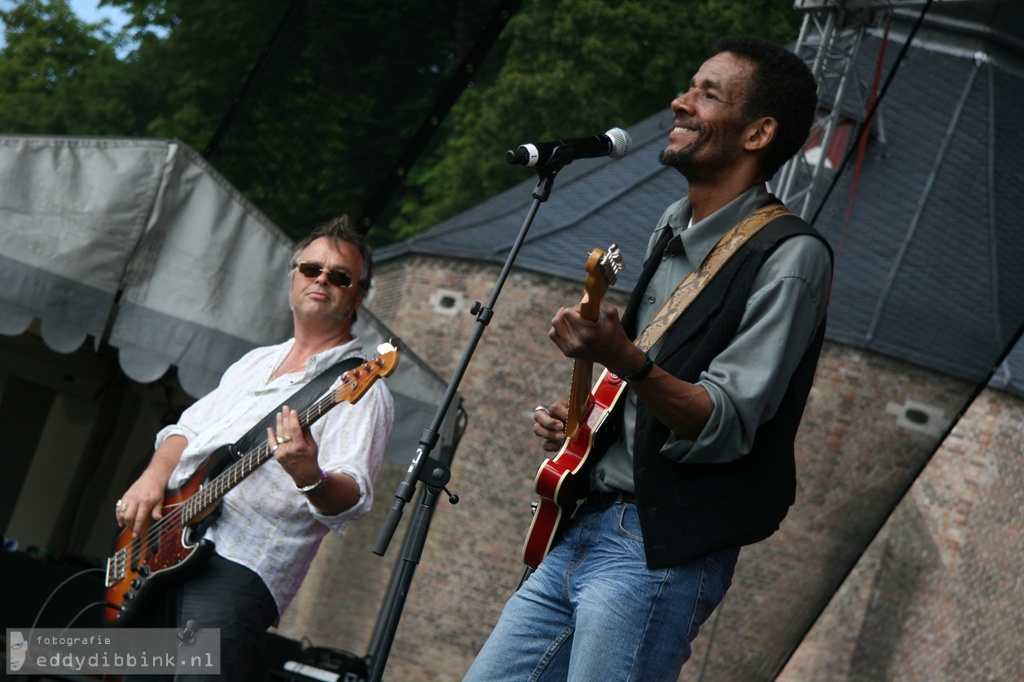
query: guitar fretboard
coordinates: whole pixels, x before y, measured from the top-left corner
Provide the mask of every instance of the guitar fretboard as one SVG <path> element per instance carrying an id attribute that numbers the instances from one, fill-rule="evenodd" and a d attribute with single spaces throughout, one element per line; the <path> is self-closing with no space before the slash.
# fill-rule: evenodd
<path id="1" fill-rule="evenodd" d="M 183 503 L 179 522 L 182 527 L 188 526 L 209 508 L 217 503 L 232 489 L 240 483 L 259 467 L 273 457 L 273 449 L 266 441 L 254 448 L 210 481 L 205 484 L 191 497 Z M 338 389 L 330 392 L 299 415 L 300 426 L 304 429 L 319 419 L 342 400 L 341 395 L 368 370 L 372 370 L 373 362 L 364 364 L 344 374 L 342 384 Z"/>

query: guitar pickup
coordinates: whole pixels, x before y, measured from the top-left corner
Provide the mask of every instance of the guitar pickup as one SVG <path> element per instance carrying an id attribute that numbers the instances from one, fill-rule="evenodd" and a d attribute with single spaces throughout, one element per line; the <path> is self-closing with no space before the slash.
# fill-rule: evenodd
<path id="1" fill-rule="evenodd" d="M 132 560 L 130 565 L 133 572 L 137 572 L 142 555 L 141 551 L 142 547 L 141 540 L 137 537 L 132 537 L 131 544 L 132 549 L 131 554 Z"/>

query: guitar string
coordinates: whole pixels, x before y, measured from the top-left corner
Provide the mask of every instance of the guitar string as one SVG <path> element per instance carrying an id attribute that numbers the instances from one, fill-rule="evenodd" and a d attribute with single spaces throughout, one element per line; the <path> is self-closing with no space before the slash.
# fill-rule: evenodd
<path id="1" fill-rule="evenodd" d="M 238 462 L 227 469 L 196 493 L 174 507 L 169 513 L 153 522 L 146 533 L 140 538 L 135 538 L 119 552 L 127 558 L 129 547 L 140 544 L 140 554 L 145 555 L 155 539 L 161 535 L 164 527 L 173 521 L 180 526 L 185 526 L 178 520 L 184 515 L 187 506 L 200 496 L 205 496 L 203 504 L 196 510 L 189 509 L 193 517 L 203 510 L 255 470 L 272 456 L 269 444 L 265 442 L 242 457 Z M 300 425 L 304 428 L 321 417 L 329 409 L 342 400 L 340 393 L 351 384 L 354 390 L 358 388 L 358 382 L 363 376 L 359 368 L 371 373 L 368 378 L 373 376 L 374 366 L 383 367 L 383 361 L 379 358 L 341 375 L 342 382 L 337 389 L 315 403 L 300 415 Z M 221 488 L 228 478 L 244 471 L 240 476 L 221 492 Z M 214 489 L 221 494 L 211 499 L 206 499 Z M 254 463 L 248 471 L 243 470 L 250 464 Z"/>
<path id="2" fill-rule="evenodd" d="M 165 525 L 169 524 L 173 521 L 179 525 L 188 525 L 179 521 L 188 512 L 189 518 L 194 518 L 212 502 L 224 494 L 268 459 L 271 454 L 269 444 L 264 442 L 241 458 L 238 462 L 228 468 L 193 495 L 175 506 L 170 513 L 152 523 L 145 537 L 147 546 L 153 537 L 159 535 Z M 322 403 L 332 401 L 333 396 L 328 396 L 314 404 L 300 416 L 300 424 L 303 428 L 308 425 L 313 414 L 324 407 Z M 232 483 L 225 489 L 224 483 Z"/>

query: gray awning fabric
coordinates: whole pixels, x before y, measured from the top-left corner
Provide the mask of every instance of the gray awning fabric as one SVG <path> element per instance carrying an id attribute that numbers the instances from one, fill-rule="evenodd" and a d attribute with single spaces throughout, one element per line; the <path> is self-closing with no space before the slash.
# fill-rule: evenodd
<path id="1" fill-rule="evenodd" d="M 281 342 L 292 335 L 292 318 L 287 299 L 289 264 L 294 243 L 196 153 L 181 142 L 143 139 L 0 136 L 0 335 L 21 335 L 38 319 L 41 336 L 49 348 L 61 353 L 73 353 L 90 338 L 97 349 L 103 339 L 117 349 L 120 366 L 128 377 L 142 384 L 155 381 L 174 365 L 182 388 L 195 398 L 212 390 L 229 364 L 254 347 Z M 367 358 L 382 341 L 390 341 L 402 350 L 401 362 L 388 384 L 396 400 L 398 418 L 387 456 L 403 463 L 412 458 L 423 430 L 437 411 L 447 385 L 364 307 L 353 330 L 363 339 Z M 444 443 L 454 441 L 453 419 L 446 419 Z"/>
<path id="2" fill-rule="evenodd" d="M 184 143 L 164 140 L 0 136 L 0 334 L 21 335 L 36 318 L 47 346 L 63 354 L 77 350 L 89 336 L 97 346 L 103 338 L 118 350 L 121 367 L 131 379 L 144 383 L 158 379 L 174 364 L 183 388 L 196 397 L 211 390 L 228 364 L 254 346 L 283 341 L 290 335 L 291 318 L 287 306 L 287 275 L 292 242 Z"/>

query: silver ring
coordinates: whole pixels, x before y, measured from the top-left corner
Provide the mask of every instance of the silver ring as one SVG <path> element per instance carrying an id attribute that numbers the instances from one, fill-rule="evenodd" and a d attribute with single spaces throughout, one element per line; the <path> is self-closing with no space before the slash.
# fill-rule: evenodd
<path id="1" fill-rule="evenodd" d="M 544 411 L 544 412 L 549 414 L 550 416 L 550 409 L 542 405 L 538 405 L 538 406 L 534 408 L 533 412 Z"/>
<path id="2" fill-rule="evenodd" d="M 127 508 L 127 504 L 125 503 L 120 499 L 116 502 L 116 507 L 117 511 L 121 511 L 122 512 L 126 510 Z"/>
<path id="3" fill-rule="evenodd" d="M 273 455 L 278 450 L 279 446 L 277 444 L 270 449 L 270 453 Z"/>

